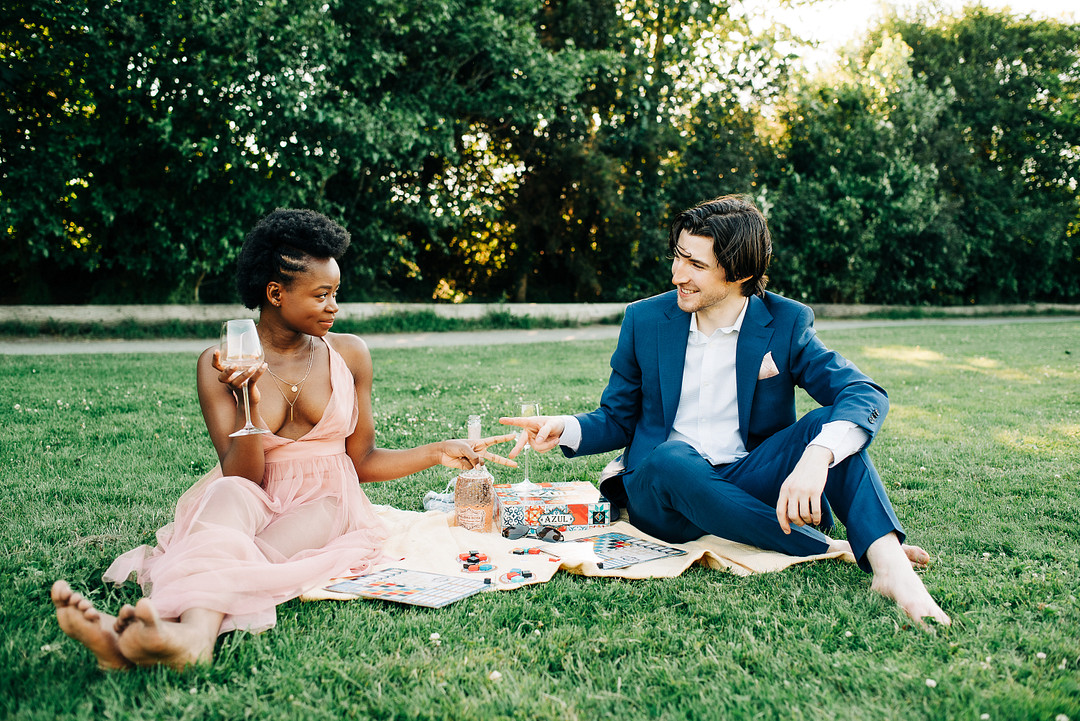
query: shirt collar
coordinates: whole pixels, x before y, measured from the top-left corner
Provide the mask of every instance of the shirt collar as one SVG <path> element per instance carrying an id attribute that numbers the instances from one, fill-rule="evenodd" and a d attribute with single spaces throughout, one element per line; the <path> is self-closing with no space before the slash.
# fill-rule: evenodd
<path id="1" fill-rule="evenodd" d="M 748 299 L 744 299 L 744 303 L 742 308 L 734 323 L 730 326 L 718 328 L 711 336 L 707 337 L 698 330 L 697 317 L 696 312 L 691 314 L 691 319 L 689 331 L 691 339 L 699 338 L 701 342 L 707 341 L 709 338 L 716 337 L 718 333 L 729 334 L 740 331 L 742 326 L 749 303 Z"/>

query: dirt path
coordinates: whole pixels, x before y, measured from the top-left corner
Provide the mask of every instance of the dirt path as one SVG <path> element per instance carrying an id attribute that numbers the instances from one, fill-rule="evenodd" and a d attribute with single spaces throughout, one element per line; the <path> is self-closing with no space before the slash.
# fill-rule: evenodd
<path id="1" fill-rule="evenodd" d="M 381 334 L 371 334 L 362 336 L 370 348 L 408 348 L 454 346 L 476 343 L 490 345 L 597 340 L 613 340 L 618 337 L 619 325 L 594 325 L 576 328 Z M 44 355 L 134 353 L 198 353 L 213 344 L 214 340 L 184 339 L 129 340 L 77 340 L 38 337 L 0 340 L 0 355 Z M 991 325 L 1025 323 L 1079 323 L 1080 317 L 1066 316 L 1041 316 L 1035 317 L 922 319 L 902 320 L 818 320 L 815 325 L 819 331 L 907 325 Z"/>

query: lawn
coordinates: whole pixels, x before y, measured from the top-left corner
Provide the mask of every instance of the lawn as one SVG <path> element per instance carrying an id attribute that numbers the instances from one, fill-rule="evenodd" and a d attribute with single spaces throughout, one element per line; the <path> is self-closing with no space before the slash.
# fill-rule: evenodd
<path id="1" fill-rule="evenodd" d="M 871 450 L 911 541 L 927 548 L 935 560 L 922 578 L 955 624 L 929 633 L 912 628 L 894 605 L 869 591 L 869 577 L 852 565 L 830 560 L 747 578 L 696 567 L 678 579 L 633 582 L 558 574 L 549 584 L 473 597 L 438 611 L 373 601 L 288 603 L 279 609 L 279 625 L 263 635 L 231 634 L 220 639 L 215 664 L 181 673 L 160 669 L 106 674 L 95 669 L 90 654 L 59 632 L 47 593 L 54 578 L 66 578 L 108 612 L 139 597 L 135 586 L 104 587 L 99 576 L 116 555 L 151 539 L 184 489 L 216 462 L 196 404 L 192 355 L 0 357 L 0 574 L 0 717 L 8 719 L 283 718 L 500 719 L 562 721 L 599 718 L 968 719 L 1080 719 L 1080 323 L 1019 321 L 1002 325 L 926 325 L 822 331 L 823 340 L 852 359 L 889 391 L 893 409 Z M 540 398 L 549 414 L 593 409 L 603 388 L 613 342 L 375 351 L 379 443 L 392 448 L 462 434 L 468 413 L 484 413 L 488 429 L 522 397 Z M 398 481 L 365 487 L 374 502 L 418 511 L 424 491 L 443 488 L 451 471 L 435 469 Z M 610 455 L 571 461 L 550 453 L 532 458 L 530 472 L 538 480 L 594 479 Z M 500 478 L 517 481 L 513 471 L 495 469 Z"/>

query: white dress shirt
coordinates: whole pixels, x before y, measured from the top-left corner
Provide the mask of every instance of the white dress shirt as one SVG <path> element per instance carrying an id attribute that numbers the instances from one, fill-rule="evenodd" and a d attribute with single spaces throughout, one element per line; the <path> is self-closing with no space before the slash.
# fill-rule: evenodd
<path id="1" fill-rule="evenodd" d="M 668 440 L 678 440 L 688 443 L 713 465 L 732 463 L 748 454 L 739 431 L 737 389 L 735 367 L 738 337 L 748 304 L 744 302 L 742 310 L 731 326 L 718 328 L 709 337 L 698 330 L 696 313 L 692 314 L 686 351 L 680 397 L 674 422 Z"/>
<path id="2" fill-rule="evenodd" d="M 688 337 L 681 392 L 675 420 L 668 440 L 679 440 L 688 443 L 713 465 L 732 463 L 748 454 L 739 430 L 735 364 L 738 337 L 748 303 L 743 308 L 733 325 L 717 329 L 711 336 L 706 336 L 698 330 L 696 313 L 692 315 Z M 809 445 L 821 446 L 831 451 L 834 466 L 863 448 L 869 440 L 869 433 L 849 420 L 827 422 Z M 581 427 L 575 416 L 562 416 L 565 428 L 559 444 L 576 451 L 581 443 Z"/>

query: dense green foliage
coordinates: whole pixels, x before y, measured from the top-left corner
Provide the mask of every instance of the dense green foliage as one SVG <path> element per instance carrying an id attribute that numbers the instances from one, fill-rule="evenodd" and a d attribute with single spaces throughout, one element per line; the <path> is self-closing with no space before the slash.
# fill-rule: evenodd
<path id="1" fill-rule="evenodd" d="M 889 18 L 832 71 L 812 76 L 799 69 L 782 27 L 755 34 L 726 4 L 689 0 L 367 0 L 361 3 L 338 0 L 89 0 L 79 3 L 13 0 L 0 6 L 0 203 L 2 302 L 89 302 L 232 301 L 231 265 L 247 228 L 275 206 L 313 207 L 345 223 L 356 241 L 345 260 L 344 300 L 624 301 L 660 290 L 667 284 L 665 227 L 673 212 L 720 193 L 748 192 L 768 208 L 776 238 L 773 288 L 811 301 L 925 304 L 1080 300 L 1080 113 L 1080 27 L 971 8 L 955 18 Z"/>
<path id="2" fill-rule="evenodd" d="M 194 393 L 194 354 L 0 357 L 0 518 L 0 717 L 7 719 L 498 719 L 556 721 L 587 719 L 789 719 L 1002 720 L 1080 718 L 1080 529 L 1080 415 L 1079 324 L 1025 320 L 1005 325 L 934 324 L 821 331 L 822 337 L 890 391 L 891 413 L 870 450 L 911 541 L 929 549 L 934 561 L 921 577 L 955 623 L 930 634 L 914 630 L 894 604 L 872 593 L 868 577 L 851 564 L 827 560 L 748 578 L 695 567 L 679 578 L 636 581 L 557 575 L 548 584 L 477 596 L 435 611 L 380 602 L 289 602 L 279 609 L 279 626 L 261 635 L 229 634 L 221 639 L 214 665 L 181 674 L 161 669 L 116 673 L 98 672 L 89 653 L 59 631 L 47 591 L 62 576 L 109 612 L 139 597 L 134 586 L 105 587 L 100 575 L 116 555 L 153 539 L 182 492 L 215 462 Z M 510 411 L 522 397 L 538 397 L 553 414 L 594 408 L 605 382 L 613 341 L 600 342 L 374 351 L 376 420 L 380 445 L 399 448 L 460 433 L 467 413 L 482 411 L 489 420 Z M 443 489 L 449 470 L 433 469 L 408 478 L 364 487 L 375 502 L 418 511 L 425 491 Z M 533 478 L 595 481 L 609 455 L 570 460 L 551 452 L 531 456 Z"/>

